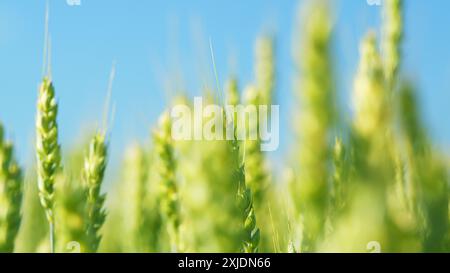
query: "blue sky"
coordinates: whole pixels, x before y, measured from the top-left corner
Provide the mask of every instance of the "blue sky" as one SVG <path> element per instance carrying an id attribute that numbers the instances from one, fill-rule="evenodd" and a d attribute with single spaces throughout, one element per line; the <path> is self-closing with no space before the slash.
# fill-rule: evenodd
<path id="1" fill-rule="evenodd" d="M 149 0 L 81 0 L 81 6 L 68 6 L 65 0 L 50 0 L 50 27 L 52 46 L 52 68 L 60 109 L 59 118 L 61 141 L 65 147 L 75 142 L 87 125 L 95 125 L 101 121 L 109 74 L 113 60 L 118 64 L 112 99 L 117 103 L 111 143 L 114 157 L 118 156 L 124 145 L 134 139 L 145 141 L 158 115 L 166 106 L 165 89 L 183 87 L 191 94 L 200 94 L 205 86 L 214 84 L 209 47 L 209 38 L 213 42 L 219 78 L 222 84 L 230 73 L 238 74 L 241 85 L 251 82 L 253 73 L 253 51 L 255 38 L 266 32 L 275 32 L 277 40 L 277 90 L 276 99 L 281 111 L 281 147 L 274 157 L 281 159 L 291 143 L 292 84 L 294 65 L 292 57 L 294 32 L 299 1 L 290 0 L 278 1 L 248 0 L 244 1 L 206 0 L 153 1 Z M 28 161 L 33 151 L 34 119 L 37 88 L 42 72 L 45 1 L 13 0 L 1 0 L 0 8 L 0 118 L 7 128 L 9 136 L 16 142 L 21 162 Z M 419 94 L 424 116 L 435 140 L 445 148 L 450 148 L 450 123 L 447 118 L 450 114 L 450 30 L 449 1 L 435 0 L 428 1 L 406 0 L 406 37 L 404 49 L 405 64 L 404 71 L 420 87 Z M 347 97 L 351 87 L 358 59 L 358 43 L 369 28 L 377 28 L 380 20 L 380 7 L 367 5 L 366 0 L 333 0 L 336 21 L 335 60 L 339 91 L 342 95 L 345 111 L 351 107 Z"/>

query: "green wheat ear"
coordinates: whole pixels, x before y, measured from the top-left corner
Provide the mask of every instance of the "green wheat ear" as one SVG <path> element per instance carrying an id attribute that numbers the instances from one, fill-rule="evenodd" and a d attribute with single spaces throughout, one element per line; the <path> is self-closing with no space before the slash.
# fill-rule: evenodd
<path id="1" fill-rule="evenodd" d="M 260 149 L 261 145 L 261 139 L 258 135 L 256 140 L 245 140 L 245 151 L 246 183 L 251 190 L 254 198 L 256 208 L 259 210 L 261 208 L 265 193 L 268 187 L 268 175 L 265 166 L 265 158 L 263 153 Z M 249 86 L 244 90 L 245 102 L 246 104 L 258 107 L 263 104 L 270 103 L 269 101 L 264 102 L 260 90 L 253 86 Z M 258 134 L 259 126 L 259 108 L 258 111 L 258 124 L 249 124 L 247 130 L 249 132 L 255 132 Z"/>
<path id="2" fill-rule="evenodd" d="M 347 161 L 347 150 L 341 138 L 336 138 L 333 151 L 333 163 L 334 171 L 332 181 L 333 182 L 332 199 L 331 203 L 332 207 L 332 217 L 336 217 L 344 208 L 346 204 L 346 194 L 348 187 L 348 183 L 347 183 L 349 172 L 349 167 Z"/>
<path id="3" fill-rule="evenodd" d="M 327 212 L 329 193 L 328 180 L 330 176 L 329 171 L 331 148 L 329 142 L 333 127 L 334 103 L 333 74 L 331 62 L 331 43 L 332 25 L 328 8 L 325 1 L 319 1 L 319 5 L 315 3 L 308 9 L 309 15 L 305 21 L 303 46 L 298 52 L 302 52 L 297 61 L 301 74 L 299 81 L 298 92 L 300 99 L 301 108 L 299 117 L 301 126 L 299 130 L 300 134 L 299 151 L 299 167 L 298 180 L 293 186 L 293 200 L 296 200 L 296 206 L 304 222 L 302 245 L 299 249 L 300 252 L 305 252 L 315 251 L 316 245 L 323 235 Z"/>
<path id="4" fill-rule="evenodd" d="M 238 193 L 238 205 L 241 210 L 243 218 L 244 238 L 242 249 L 243 253 L 254 253 L 258 252 L 258 250 L 260 239 L 260 231 L 258 227 L 257 227 L 255 211 L 253 205 L 253 199 L 251 191 L 248 187 L 245 186 L 245 168 L 243 164 L 236 170 L 236 176 L 239 184 Z"/>
<path id="5" fill-rule="evenodd" d="M 125 231 L 127 235 L 125 245 L 128 250 L 139 252 L 145 251 L 149 248 L 144 240 L 146 232 L 144 224 L 146 220 L 146 207 L 144 206 L 148 192 L 147 191 L 147 185 L 149 169 L 150 166 L 145 149 L 139 144 L 134 144 L 126 149 L 124 161 L 124 183 L 123 188 L 121 191 L 128 201 L 123 205 L 125 214 L 123 216 L 126 220 Z"/>
<path id="6" fill-rule="evenodd" d="M 243 234 L 243 242 L 241 251 L 245 253 L 256 253 L 258 250 L 260 239 L 260 229 L 257 227 L 256 216 L 253 204 L 253 195 L 246 183 L 245 162 L 241 160 L 239 142 L 235 133 L 233 140 L 229 141 L 230 154 L 233 158 L 234 164 L 233 178 L 237 184 L 237 203 L 242 217 L 243 225 L 242 236 Z M 234 128 L 236 131 L 236 124 L 234 124 Z M 226 119 L 226 123 L 232 122 L 227 120 Z"/>
<path id="7" fill-rule="evenodd" d="M 273 93 L 275 85 L 275 68 L 274 39 L 269 36 L 263 36 L 258 39 L 255 46 L 255 76 L 256 86 L 259 92 L 260 96 L 260 103 L 264 105 L 270 105 L 272 101 Z"/>
<path id="8" fill-rule="evenodd" d="M 104 206 L 106 195 L 101 193 L 101 186 L 104 179 L 104 176 L 107 164 L 108 148 L 104 133 L 97 133 L 91 141 L 89 148 L 88 154 L 85 159 L 83 174 L 84 181 L 87 192 L 86 230 L 87 252 L 97 252 L 101 239 L 99 232 L 106 218 L 106 213 Z"/>
<path id="9" fill-rule="evenodd" d="M 50 244 L 53 253 L 55 244 L 54 237 L 54 185 L 56 176 L 61 166 L 60 163 L 61 162 L 60 147 L 58 143 L 58 128 L 57 121 L 58 107 L 55 95 L 55 91 L 52 83 L 50 79 L 45 77 L 39 89 L 37 107 L 36 130 L 37 169 L 38 177 L 38 186 L 41 205 L 44 209 L 50 228 Z"/>
<path id="10" fill-rule="evenodd" d="M 172 252 L 180 252 L 183 248 L 180 239 L 180 222 L 181 224 L 179 197 L 178 187 L 176 179 L 176 163 L 172 138 L 171 135 L 171 127 L 172 123 L 169 115 L 166 111 L 159 119 L 159 128 L 154 132 L 153 136 L 156 154 L 157 154 L 156 163 L 156 167 L 160 181 L 160 188 L 161 208 L 162 212 L 165 217 L 171 243 Z"/>
<path id="11" fill-rule="evenodd" d="M 422 236 L 422 247 L 424 252 L 442 252 L 448 250 L 448 241 L 449 213 L 449 198 L 448 194 L 449 188 L 448 183 L 450 179 L 448 175 L 448 170 L 441 155 L 433 149 L 429 137 L 426 132 L 425 126 L 419 115 L 419 109 L 414 88 L 411 84 L 407 83 L 402 86 L 399 93 L 399 105 L 401 116 L 401 127 L 407 152 L 408 162 L 408 170 L 410 175 L 407 186 L 407 196 L 410 206 L 416 214 L 416 218 L 421 219 L 419 228 Z"/>
<path id="12" fill-rule="evenodd" d="M 384 70 L 388 86 L 390 90 L 395 87 L 395 82 L 400 65 L 401 59 L 401 45 L 403 37 L 403 16 L 402 12 L 403 4 L 403 0 L 385 0 L 383 5 L 384 9 L 383 32 L 383 42 L 384 64 Z"/>
<path id="13" fill-rule="evenodd" d="M 23 185 L 23 179 L 22 172 L 14 157 L 13 144 L 4 140 L 4 130 L 0 122 L 0 209 L 0 252 L 14 252 L 14 244 L 21 222 L 21 212 Z"/>
<path id="14" fill-rule="evenodd" d="M 233 156 L 236 160 L 237 166 L 235 170 L 235 180 L 238 184 L 238 193 L 237 191 L 238 207 L 242 213 L 243 229 L 243 239 L 242 252 L 247 253 L 254 253 L 258 252 L 258 250 L 260 239 L 260 231 L 258 227 L 257 227 L 255 211 L 253 205 L 253 196 L 251 190 L 247 187 L 245 177 L 245 163 L 240 163 L 239 148 L 238 143 L 235 139 L 231 145 Z"/>
<path id="15" fill-rule="evenodd" d="M 361 44 L 360 49 L 361 55 L 361 59 L 355 80 L 354 87 L 353 101 L 355 112 L 354 126 L 357 132 L 361 137 L 369 139 L 381 134 L 387 129 L 387 122 L 389 115 L 387 108 L 387 99 L 385 89 L 385 82 L 381 58 L 377 48 L 377 40 L 374 33 L 370 32 L 365 38 Z"/>

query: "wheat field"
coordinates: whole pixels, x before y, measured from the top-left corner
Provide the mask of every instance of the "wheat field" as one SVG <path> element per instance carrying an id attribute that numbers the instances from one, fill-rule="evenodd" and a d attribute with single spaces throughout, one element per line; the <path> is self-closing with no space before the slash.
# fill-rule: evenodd
<path id="1" fill-rule="evenodd" d="M 110 177 L 110 144 L 114 139 L 114 109 L 107 100 L 104 125 L 84 133 L 78 144 L 63 150 L 59 136 L 59 126 L 67 121 L 59 119 L 58 80 L 48 68 L 40 84 L 36 105 L 35 130 L 33 152 L 34 164 L 21 165 L 17 160 L 16 145 L 9 138 L 8 130 L 0 122 L 0 252 L 54 252 L 58 253 L 87 252 L 137 252 L 141 253 L 168 252 L 284 253 L 331 252 L 450 252 L 449 200 L 450 162 L 446 154 L 434 143 L 421 113 L 416 86 L 405 73 L 402 50 L 405 35 L 409 30 L 404 28 L 404 0 L 384 0 L 382 10 L 382 29 L 371 29 L 360 40 L 359 52 L 353 52 L 359 59 L 351 93 L 352 116 L 348 117 L 336 102 L 339 97 L 335 86 L 336 70 L 332 48 L 334 27 L 331 7 L 327 1 L 311 1 L 300 7 L 299 34 L 301 41 L 293 45 L 296 70 L 291 96 L 296 103 L 296 109 L 290 118 L 290 125 L 297 134 L 290 148 L 289 163 L 276 170 L 270 156 L 259 149 L 262 139 L 244 140 L 176 140 L 171 137 L 172 118 L 169 112 L 172 105 L 195 106 L 190 96 L 173 94 L 167 107 L 156 124 L 147 124 L 149 131 L 147 141 L 129 143 L 114 177 Z M 225 84 L 218 83 L 205 95 L 204 102 L 210 104 L 226 102 L 232 105 L 273 105 L 277 91 L 276 76 L 276 37 L 267 34 L 255 41 L 254 81 L 242 86 L 238 75 L 230 76 Z"/>

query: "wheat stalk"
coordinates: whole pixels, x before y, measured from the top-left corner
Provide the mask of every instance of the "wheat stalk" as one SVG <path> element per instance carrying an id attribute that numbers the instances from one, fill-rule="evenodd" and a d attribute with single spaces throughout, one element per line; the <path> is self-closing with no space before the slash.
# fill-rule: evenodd
<path id="1" fill-rule="evenodd" d="M 38 179 L 38 185 L 40 200 L 41 204 L 45 211 L 46 216 L 50 229 L 50 244 L 52 252 L 54 252 L 55 243 L 54 232 L 54 184 L 57 173 L 60 168 L 61 157 L 60 152 L 60 147 L 58 143 L 58 128 L 57 121 L 58 107 L 55 96 L 55 91 L 52 83 L 50 79 L 45 77 L 39 89 L 37 107 L 36 130 L 37 169 Z"/>
<path id="2" fill-rule="evenodd" d="M 88 153 L 85 159 L 83 173 L 83 179 L 87 192 L 86 217 L 86 246 L 88 252 L 97 252 L 101 238 L 99 231 L 105 221 L 106 213 L 104 206 L 106 195 L 101 193 L 101 188 L 107 164 L 108 147 L 104 133 L 97 133 L 91 141 Z"/>
<path id="3" fill-rule="evenodd" d="M 0 209 L 0 252 L 13 252 L 14 248 L 14 244 L 21 222 L 21 214 L 23 179 L 22 172 L 14 157 L 13 144 L 4 139 L 4 130 L 2 125 L 0 122 Z"/>

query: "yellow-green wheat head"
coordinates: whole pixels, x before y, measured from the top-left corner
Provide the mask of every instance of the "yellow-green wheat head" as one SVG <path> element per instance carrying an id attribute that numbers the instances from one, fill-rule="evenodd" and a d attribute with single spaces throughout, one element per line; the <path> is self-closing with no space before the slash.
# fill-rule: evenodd
<path id="1" fill-rule="evenodd" d="M 83 176 L 86 189 L 87 189 L 87 207 L 86 234 L 87 248 L 89 252 L 96 252 L 99 246 L 101 239 L 99 232 L 106 218 L 106 212 L 104 206 L 106 195 L 101 193 L 101 188 L 104 178 L 107 162 L 108 149 L 105 133 L 97 133 L 93 138 L 90 144 L 88 153 L 85 159 L 84 164 Z"/>
<path id="2" fill-rule="evenodd" d="M 159 180 L 161 199 L 161 209 L 164 214 L 171 242 L 172 251 L 178 252 L 182 249 L 179 232 L 181 222 L 178 186 L 176 178 L 176 161 L 174 151 L 173 141 L 171 135 L 171 120 L 169 113 L 165 112 L 159 119 L 159 127 L 154 133 L 154 142 L 157 159 L 157 171 L 159 176 Z"/>
<path id="3" fill-rule="evenodd" d="M 14 248 L 14 244 L 21 222 L 21 206 L 22 202 L 23 180 L 22 171 L 15 158 L 13 146 L 12 142 L 4 140 L 4 130 L 2 125 L 0 122 L 0 252 L 13 252 Z"/>
<path id="4" fill-rule="evenodd" d="M 48 222 L 52 224 L 54 221 L 53 209 L 54 203 L 54 185 L 57 173 L 60 168 L 61 159 L 60 148 L 58 141 L 58 126 L 57 122 L 58 106 L 55 96 L 55 89 L 50 79 L 45 76 L 39 89 L 37 106 L 36 127 L 36 141 L 37 163 L 38 186 L 39 190 L 40 201 L 45 211 Z"/>

